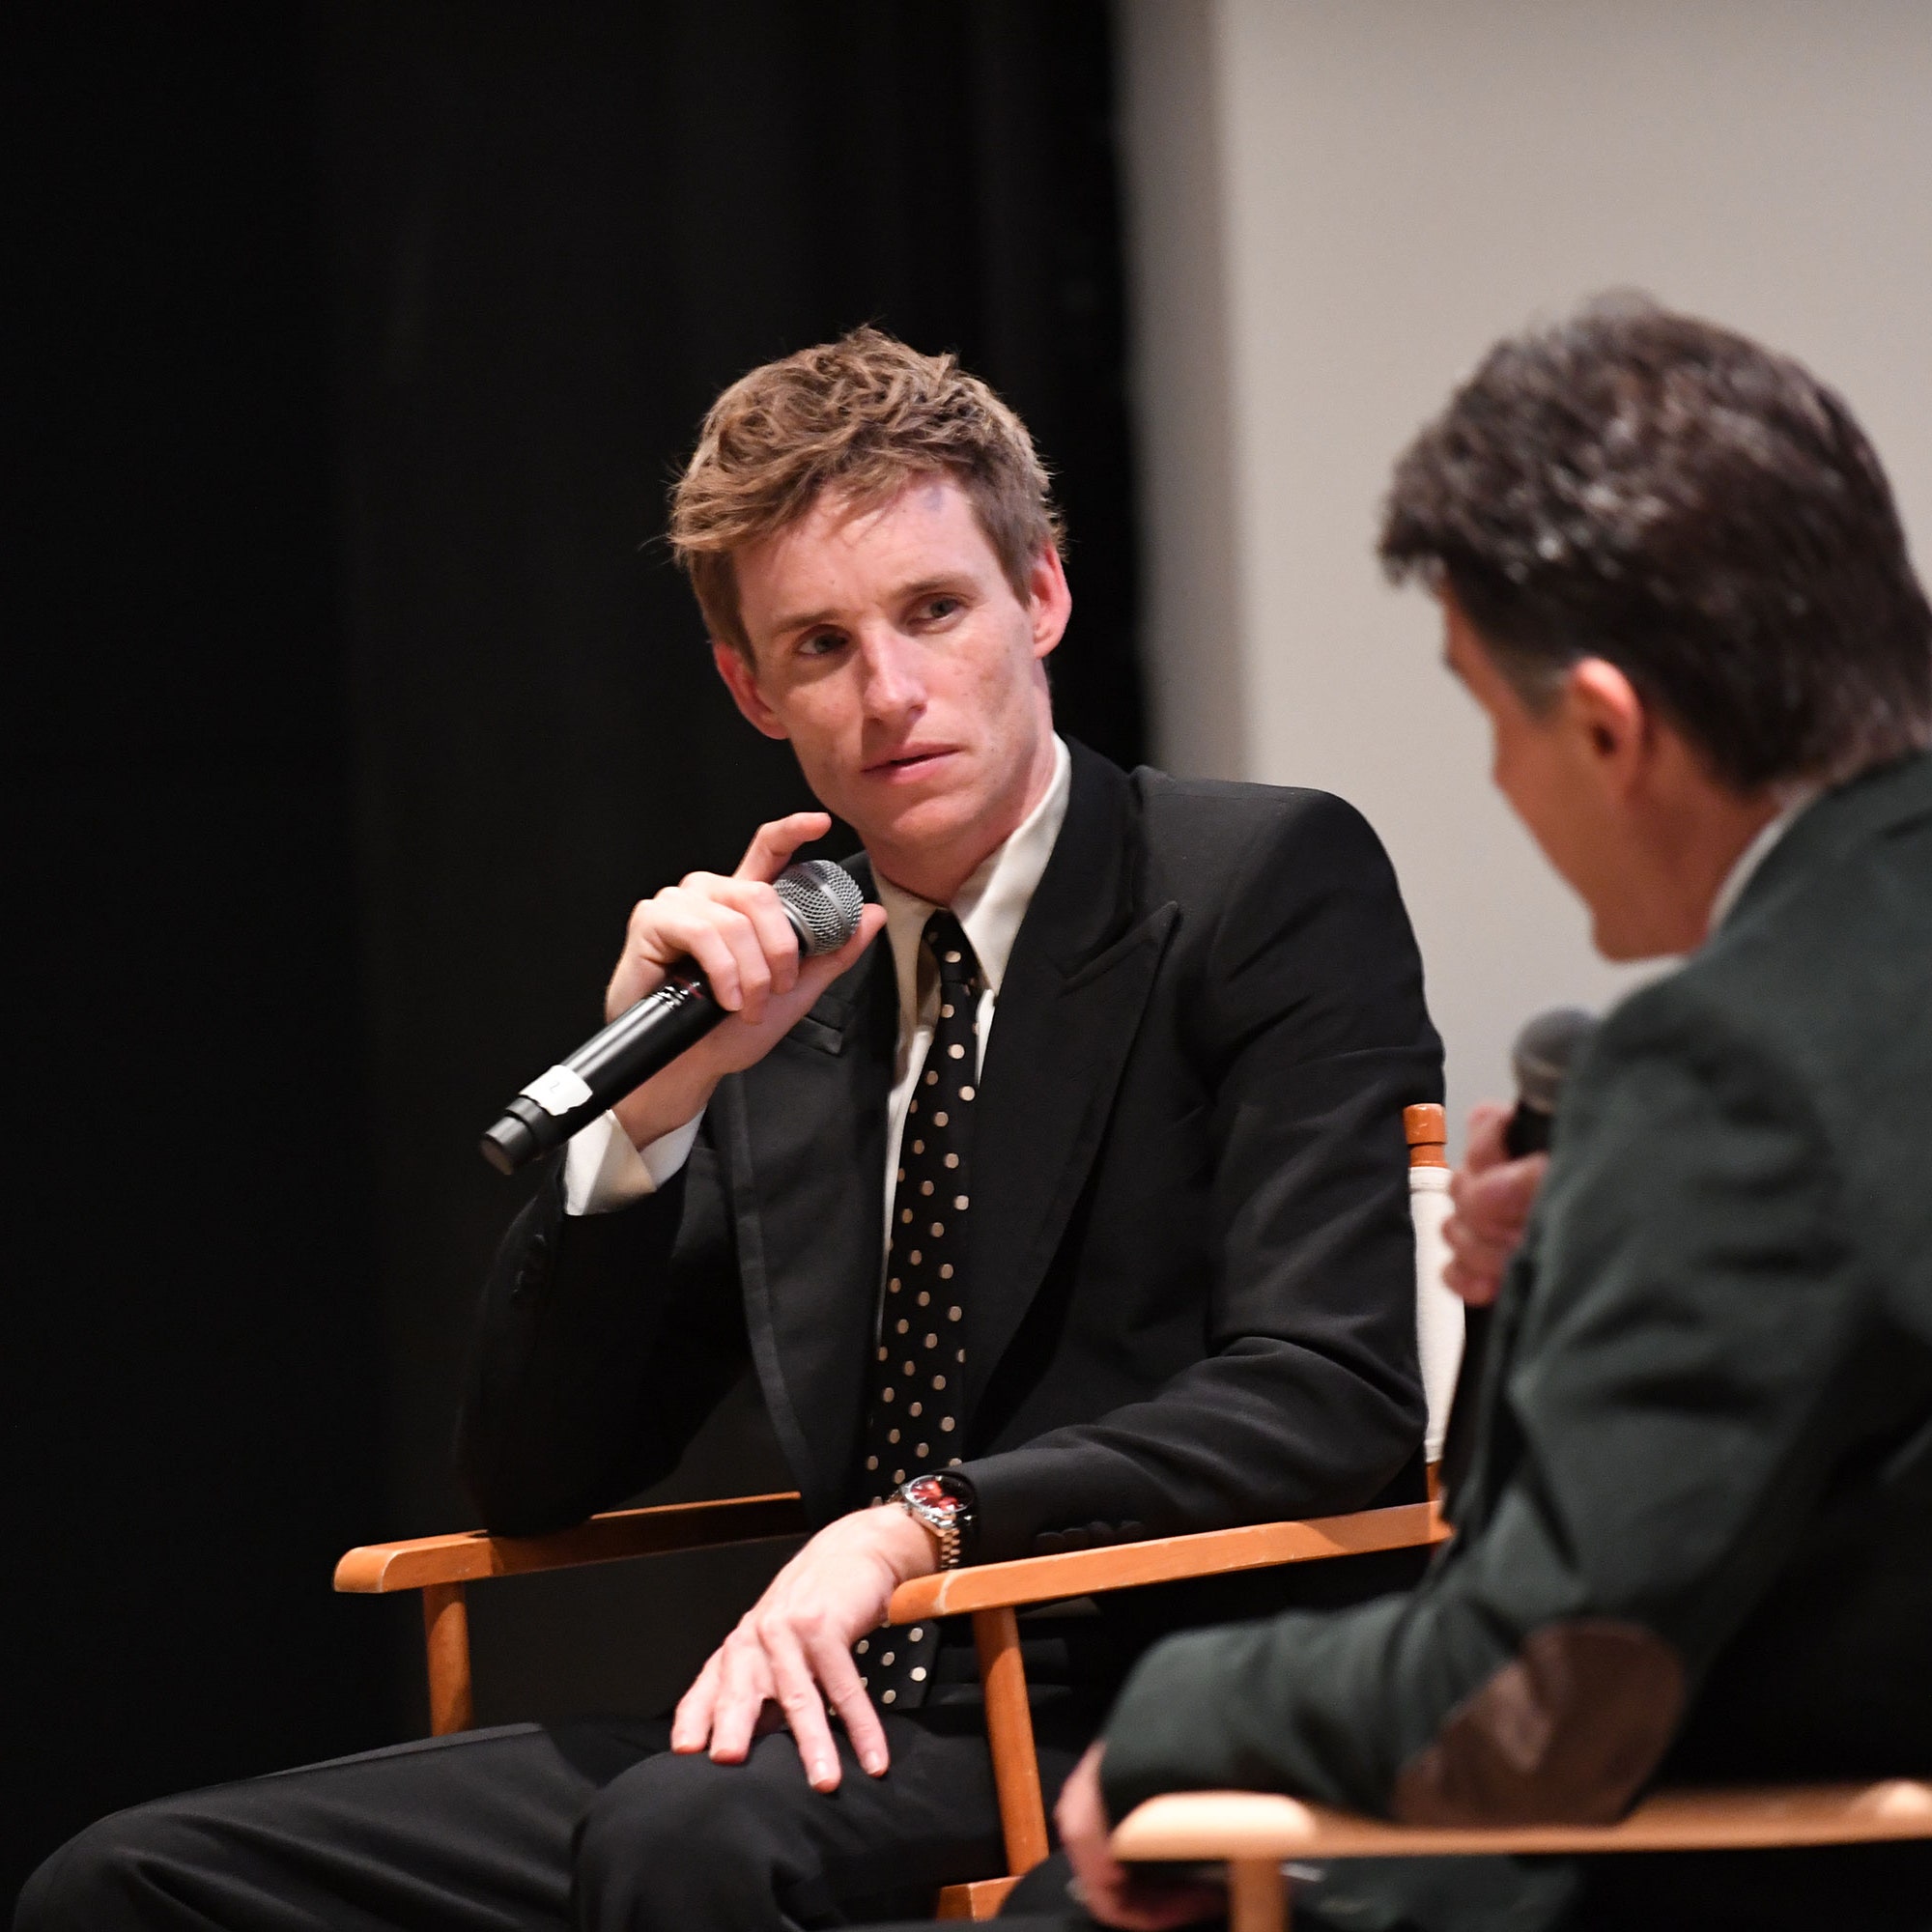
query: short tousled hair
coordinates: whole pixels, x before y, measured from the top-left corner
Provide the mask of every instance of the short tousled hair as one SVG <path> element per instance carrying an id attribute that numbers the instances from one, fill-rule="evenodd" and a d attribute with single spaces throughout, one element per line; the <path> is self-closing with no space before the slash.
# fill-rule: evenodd
<path id="1" fill-rule="evenodd" d="M 1932 742 L 1932 622 L 1883 469 L 1845 403 L 1800 365 L 1729 330 L 1620 295 L 1498 344 L 1398 462 L 1378 548 L 1392 581 L 1418 575 L 1452 596 L 1525 702 L 1544 709 L 1571 665 L 1587 655 L 1609 660 L 1703 753 L 1718 780 L 1744 793 L 1798 780 L 1834 782 Z"/>
<path id="2" fill-rule="evenodd" d="M 672 491 L 669 543 L 690 580 L 712 636 L 749 656 L 733 565 L 734 554 L 793 525 L 829 490 L 860 511 L 887 502 L 916 477 L 950 474 L 960 483 L 1009 584 L 1025 602 L 1033 564 L 1049 545 L 1058 551 L 1065 536 L 1046 470 L 1022 421 L 985 383 L 962 370 L 952 355 L 926 355 L 870 326 L 752 370 L 723 391 L 704 417 L 696 450 Z"/>

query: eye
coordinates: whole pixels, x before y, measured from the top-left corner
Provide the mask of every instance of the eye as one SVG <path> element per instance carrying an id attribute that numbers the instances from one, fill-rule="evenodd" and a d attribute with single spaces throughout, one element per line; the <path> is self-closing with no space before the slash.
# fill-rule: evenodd
<path id="1" fill-rule="evenodd" d="M 795 648 L 798 656 L 805 658 L 821 658 L 832 654 L 841 647 L 845 641 L 843 634 L 831 630 L 810 632 L 800 639 Z"/>
<path id="2" fill-rule="evenodd" d="M 943 622 L 964 608 L 963 599 L 950 594 L 942 594 L 926 599 L 921 608 L 921 616 L 927 622 Z"/>

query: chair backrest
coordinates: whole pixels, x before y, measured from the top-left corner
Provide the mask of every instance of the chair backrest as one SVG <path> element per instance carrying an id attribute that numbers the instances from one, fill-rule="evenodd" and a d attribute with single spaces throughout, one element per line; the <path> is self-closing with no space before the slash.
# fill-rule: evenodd
<path id="1" fill-rule="evenodd" d="M 1449 1254 L 1441 1233 L 1450 1209 L 1444 1108 L 1431 1103 L 1405 1108 L 1405 1127 L 1409 1149 L 1410 1204 L 1415 1244 L 1417 1346 L 1428 1411 L 1426 1457 L 1431 1466 L 1439 1462 L 1463 1346 L 1463 1304 L 1441 1281 Z"/>

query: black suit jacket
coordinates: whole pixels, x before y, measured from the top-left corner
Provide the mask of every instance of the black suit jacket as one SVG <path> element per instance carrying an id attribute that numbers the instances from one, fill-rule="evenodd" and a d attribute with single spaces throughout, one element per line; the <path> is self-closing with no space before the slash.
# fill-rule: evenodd
<path id="1" fill-rule="evenodd" d="M 1361 816 L 1326 794 L 1130 776 L 1076 747 L 1067 817 L 1009 957 L 979 1087 L 968 1302 L 964 1468 L 980 1496 L 980 1560 L 1358 1507 L 1418 1492 L 1421 1431 L 1403 1106 L 1439 1096 L 1439 1046 L 1424 1009 L 1419 962 L 1389 863 Z M 566 1217 L 557 1167 L 512 1228 L 490 1276 L 459 1440 L 462 1470 L 490 1528 L 518 1534 L 554 1529 L 618 1501 L 671 1470 L 689 1438 L 750 1360 L 814 1524 L 863 1502 L 862 1400 L 879 1293 L 887 1107 L 898 1019 L 891 949 L 882 936 L 761 1064 L 720 1084 L 686 1169 L 658 1194 L 608 1216 Z M 1204 1613 L 1185 1592 L 1158 1621 Z"/>

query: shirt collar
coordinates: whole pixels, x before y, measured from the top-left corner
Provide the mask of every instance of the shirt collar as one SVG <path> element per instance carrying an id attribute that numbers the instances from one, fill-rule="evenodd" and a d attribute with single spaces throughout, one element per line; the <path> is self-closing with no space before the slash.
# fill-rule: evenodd
<path id="1" fill-rule="evenodd" d="M 1019 826 L 966 879 L 951 905 L 974 950 L 984 984 L 996 997 L 1017 935 L 1064 824 L 1070 793 L 1070 753 L 1056 734 L 1054 774 L 1045 792 Z M 886 907 L 902 1013 L 917 1013 L 919 953 L 924 926 L 936 907 L 879 876 L 876 881 L 880 901 Z"/>
<path id="2" fill-rule="evenodd" d="M 1752 877 L 1798 818 L 1821 794 L 1824 785 L 1806 781 L 1791 786 L 1781 810 L 1758 831 L 1734 863 L 1713 901 L 1707 923 L 1707 933 L 1715 934 L 1732 914 Z"/>

